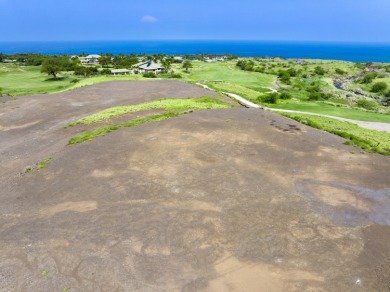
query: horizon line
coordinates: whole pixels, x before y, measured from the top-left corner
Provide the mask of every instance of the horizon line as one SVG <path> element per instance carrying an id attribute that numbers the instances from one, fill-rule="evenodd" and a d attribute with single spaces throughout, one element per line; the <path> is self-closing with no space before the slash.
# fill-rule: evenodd
<path id="1" fill-rule="evenodd" d="M 99 39 L 83 40 L 79 39 L 67 40 L 66 39 L 62 40 L 0 40 L 0 43 L 19 43 L 24 42 L 28 43 L 37 42 L 37 43 L 44 42 L 52 43 L 59 42 L 140 42 L 167 41 L 184 41 L 182 42 L 191 41 L 198 41 L 219 42 L 223 42 L 227 41 L 232 42 L 232 41 L 241 42 L 274 42 L 307 43 L 325 43 L 364 44 L 390 44 L 390 41 L 379 41 L 357 40 L 349 40 L 345 41 L 341 40 L 298 40 L 268 39 L 209 39 L 205 38 L 183 39 L 177 39 L 174 38 L 170 39 Z"/>

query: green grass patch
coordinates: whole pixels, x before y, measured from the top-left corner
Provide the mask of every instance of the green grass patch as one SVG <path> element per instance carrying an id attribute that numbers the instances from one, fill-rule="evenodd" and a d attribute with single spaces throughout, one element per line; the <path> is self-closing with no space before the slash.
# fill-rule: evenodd
<path id="1" fill-rule="evenodd" d="M 193 67 L 190 74 L 183 76 L 187 81 L 194 82 L 205 80 L 210 81 L 222 81 L 226 83 L 233 83 L 238 85 L 247 86 L 263 86 L 272 87 L 272 83 L 274 79 L 274 77 L 270 75 L 254 72 L 249 72 L 238 69 L 235 65 L 236 62 L 219 62 L 215 63 L 197 62 L 193 62 Z"/>
<path id="2" fill-rule="evenodd" d="M 73 78 L 71 77 L 66 77 L 68 73 L 61 73 L 67 78 L 64 78 L 53 80 L 47 75 L 40 72 L 40 66 L 26 66 L 24 67 L 13 64 L 6 64 L 0 63 L 0 76 L 2 91 L 2 93 L 14 96 L 30 95 L 37 94 L 60 91 L 71 86 Z"/>
<path id="3" fill-rule="evenodd" d="M 152 115 L 147 117 L 135 119 L 125 123 L 99 127 L 92 131 L 84 132 L 75 137 L 69 139 L 67 144 L 76 144 L 91 140 L 98 137 L 103 136 L 110 132 L 117 130 L 124 127 L 132 127 L 149 122 L 157 122 L 194 111 L 219 108 L 231 108 L 232 105 L 227 104 L 218 99 L 209 97 L 202 97 L 198 98 L 176 99 L 164 99 L 145 103 L 137 105 L 114 107 L 97 113 L 72 123 L 66 126 L 73 126 L 79 124 L 91 124 L 114 117 L 120 116 L 124 114 L 153 109 L 164 109 L 166 112 L 162 114 Z"/>
<path id="4" fill-rule="evenodd" d="M 303 124 L 335 134 L 348 140 L 344 143 L 348 145 L 353 145 L 362 149 L 368 152 L 374 152 L 385 155 L 390 155 L 390 135 L 389 133 L 366 129 L 360 127 L 354 124 L 329 118 L 309 115 L 286 113 L 281 114 L 293 119 Z"/>
<path id="5" fill-rule="evenodd" d="M 253 102 L 257 102 L 258 98 L 261 94 L 261 93 L 257 91 L 240 85 L 223 83 L 218 83 L 214 84 L 206 84 L 210 87 L 217 90 L 231 93 L 239 95 Z"/>
<path id="6" fill-rule="evenodd" d="M 28 166 L 22 171 L 19 174 L 23 175 L 24 174 L 37 170 L 39 170 L 46 167 L 47 163 L 49 163 L 52 159 L 53 158 L 49 157 L 45 159 L 36 163 L 36 164 L 32 166 Z"/>
<path id="7" fill-rule="evenodd" d="M 390 123 L 390 115 L 372 112 L 340 106 L 334 106 L 321 102 L 297 102 L 289 101 L 284 103 L 282 102 L 268 106 L 272 108 L 291 110 L 308 112 L 322 114 L 339 117 L 355 120 Z"/>
<path id="8" fill-rule="evenodd" d="M 125 114 L 154 109 L 160 109 L 165 110 L 169 112 L 179 113 L 186 110 L 190 109 L 197 110 L 217 108 L 226 108 L 231 106 L 225 103 L 218 99 L 204 96 L 199 98 L 175 99 L 163 99 L 140 104 L 136 105 L 122 106 L 113 107 L 99 112 L 69 124 L 65 127 L 73 126 L 79 124 L 84 124 L 86 125 L 102 121 L 113 117 L 117 117 Z"/>
<path id="9" fill-rule="evenodd" d="M 178 116 L 180 114 L 172 113 L 166 113 L 164 114 L 153 115 L 148 117 L 135 119 L 125 123 L 113 125 L 100 127 L 92 131 L 84 132 L 77 136 L 69 139 L 68 144 L 75 144 L 80 143 L 91 140 L 98 137 L 103 136 L 110 132 L 117 130 L 124 127 L 130 127 L 137 126 L 144 123 L 151 122 L 158 122 L 170 118 Z"/>

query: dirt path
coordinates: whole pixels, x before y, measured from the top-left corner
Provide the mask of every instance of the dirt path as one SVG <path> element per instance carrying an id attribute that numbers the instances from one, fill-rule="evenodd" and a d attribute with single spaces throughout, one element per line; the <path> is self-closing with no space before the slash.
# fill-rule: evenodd
<path id="1" fill-rule="evenodd" d="M 390 158 L 374 154 L 351 153 L 355 148 L 343 144 L 341 138 L 306 126 L 271 112 L 242 107 L 200 111 L 156 123 L 148 123 L 115 131 L 89 142 L 75 145 L 66 145 L 67 138 L 88 129 L 81 125 L 64 129 L 66 123 L 114 105 L 134 104 L 162 98 L 180 98 L 214 95 L 210 91 L 178 81 L 125 81 L 99 84 L 64 93 L 28 96 L 6 103 L 0 109 L 0 124 L 8 129 L 0 132 L 0 291 L 187 291 L 383 291 L 389 284 L 388 263 L 390 259 L 390 182 Z M 22 175 L 18 174 L 22 166 L 30 165 L 48 156 L 53 156 L 45 168 Z"/>

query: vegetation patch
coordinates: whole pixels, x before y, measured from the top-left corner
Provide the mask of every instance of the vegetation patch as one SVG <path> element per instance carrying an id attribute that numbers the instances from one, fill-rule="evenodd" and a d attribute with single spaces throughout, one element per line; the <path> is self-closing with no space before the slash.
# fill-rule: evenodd
<path id="1" fill-rule="evenodd" d="M 53 158 L 49 157 L 45 159 L 36 163 L 36 164 L 32 166 L 28 166 L 22 171 L 19 174 L 23 175 L 24 174 L 37 170 L 39 170 L 46 167 L 47 163 L 49 163 L 52 159 Z"/>
<path id="2" fill-rule="evenodd" d="M 239 95 L 251 101 L 256 102 L 258 98 L 261 93 L 257 91 L 240 85 L 224 83 L 216 83 L 214 84 L 208 84 L 208 86 L 214 89 L 223 91 Z"/>
<path id="3" fill-rule="evenodd" d="M 125 114 L 154 109 L 160 109 L 168 111 L 166 112 L 180 113 L 189 109 L 197 110 L 217 108 L 226 108 L 231 106 L 225 103 L 218 99 L 204 96 L 199 98 L 175 99 L 163 99 L 140 104 L 136 105 L 122 106 L 113 107 L 99 112 L 69 124 L 66 127 L 74 126 L 78 124 L 84 124 L 86 125 L 91 124 L 114 117 L 117 117 Z"/>
<path id="4" fill-rule="evenodd" d="M 162 114 L 154 115 L 148 117 L 135 119 L 130 121 L 126 123 L 118 124 L 107 126 L 100 127 L 92 131 L 84 132 L 77 136 L 69 139 L 68 144 L 75 144 L 80 143 L 91 140 L 100 136 L 103 136 L 108 133 L 119 129 L 125 127 L 130 127 L 137 126 L 144 123 L 151 122 L 156 122 L 160 121 L 177 116 L 179 114 L 171 113 Z"/>
<path id="5" fill-rule="evenodd" d="M 75 144 L 85 142 L 119 129 L 125 127 L 130 127 L 137 126 L 144 123 L 151 122 L 157 122 L 191 112 L 193 111 L 217 108 L 230 108 L 232 106 L 223 102 L 219 99 L 207 97 L 202 97 L 200 98 L 174 99 L 164 99 L 145 103 L 137 105 L 115 107 L 105 110 L 69 124 L 68 126 L 73 126 L 79 124 L 91 124 L 114 117 L 120 116 L 124 114 L 129 113 L 153 109 L 162 109 L 166 111 L 166 113 L 154 115 L 142 118 L 135 119 L 125 123 L 103 126 L 91 131 L 84 132 L 75 137 L 69 139 L 68 144 Z"/>
<path id="6" fill-rule="evenodd" d="M 362 110 L 359 109 L 349 108 L 341 105 L 337 106 L 330 105 L 319 101 L 315 102 L 301 101 L 293 102 L 295 101 L 289 101 L 288 103 L 282 102 L 277 103 L 279 104 L 270 104 L 269 107 L 273 108 L 289 110 L 301 111 L 322 114 L 339 117 L 356 120 L 363 121 L 382 122 L 386 123 L 390 123 L 390 115 Z"/>
<path id="7" fill-rule="evenodd" d="M 348 145 L 353 145 L 362 149 L 368 152 L 374 152 L 385 155 L 390 155 L 390 135 L 389 133 L 366 129 L 360 127 L 354 124 L 325 117 L 297 114 L 283 113 L 282 115 L 293 119 L 303 124 L 335 134 L 348 140 L 344 143 Z"/>

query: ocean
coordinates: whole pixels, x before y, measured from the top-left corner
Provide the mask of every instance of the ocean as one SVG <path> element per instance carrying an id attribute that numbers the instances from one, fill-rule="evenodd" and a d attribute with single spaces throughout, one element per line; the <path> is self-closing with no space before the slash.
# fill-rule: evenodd
<path id="1" fill-rule="evenodd" d="M 302 58 L 336 60 L 341 60 L 357 62 L 390 62 L 390 43 L 343 43 L 321 42 L 263 41 L 225 41 L 175 40 L 167 41 L 169 40 L 154 41 L 150 40 L 144 41 L 136 40 L 138 41 L 62 41 L 40 42 L 0 42 L 0 52 L 5 54 L 22 53 L 38 53 L 47 55 L 64 54 L 80 54 L 83 52 L 90 54 L 110 53 L 115 54 L 121 53 L 125 54 L 134 53 L 158 54 L 183 55 L 203 53 L 206 54 L 233 54 L 239 56 L 259 56 L 293 58 Z"/>

